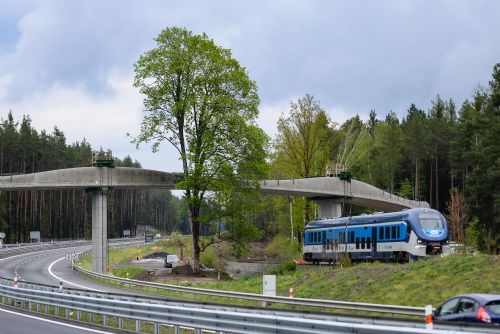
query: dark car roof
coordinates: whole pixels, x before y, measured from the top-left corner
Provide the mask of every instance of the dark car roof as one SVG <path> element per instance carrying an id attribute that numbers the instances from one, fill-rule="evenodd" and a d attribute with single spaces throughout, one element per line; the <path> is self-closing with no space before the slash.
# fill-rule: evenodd
<path id="1" fill-rule="evenodd" d="M 457 297 L 468 297 L 476 300 L 482 305 L 484 305 L 492 301 L 500 301 L 500 294 L 491 294 L 482 293 L 478 294 L 467 294 L 456 296 Z"/>

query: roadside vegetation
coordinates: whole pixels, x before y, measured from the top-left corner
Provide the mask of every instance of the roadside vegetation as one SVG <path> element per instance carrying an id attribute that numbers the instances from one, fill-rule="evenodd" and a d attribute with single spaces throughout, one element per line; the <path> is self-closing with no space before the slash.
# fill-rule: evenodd
<path id="1" fill-rule="evenodd" d="M 500 288 L 498 284 L 498 274 L 500 270 L 500 256 L 477 255 L 471 256 L 458 256 L 452 256 L 418 261 L 406 264 L 372 263 L 357 264 L 347 268 L 336 268 L 325 266 L 294 266 L 287 262 L 272 271 L 277 275 L 277 295 L 286 296 L 290 288 L 294 288 L 294 297 L 362 302 L 416 306 L 422 306 L 428 304 L 438 305 L 446 299 L 457 294 L 468 293 L 500 293 Z M 208 283 L 192 283 L 193 286 L 205 288 L 258 293 L 262 293 L 262 277 L 246 277 L 238 280 L 220 281 Z"/>
<path id="2" fill-rule="evenodd" d="M 438 305 L 451 296 L 464 293 L 500 293 L 498 282 L 498 274 L 500 270 L 500 255 L 453 255 L 446 257 L 439 257 L 402 264 L 386 263 L 378 263 L 345 264 L 341 267 L 302 265 L 297 265 L 292 259 L 281 259 L 280 263 L 270 268 L 266 273 L 277 275 L 277 295 L 287 296 L 290 288 L 294 289 L 294 297 L 374 303 L 420 306 L 428 304 Z M 190 280 L 183 277 L 149 277 L 159 283 L 186 285 L 211 289 L 255 293 L 262 294 L 262 275 L 247 276 L 237 279 L 227 279 L 207 281 Z M 136 248 L 110 250 L 110 258 L 113 268 L 113 274 L 122 277 L 136 278 L 145 271 L 139 267 L 124 265 L 136 257 L 137 252 Z M 178 253 L 179 244 L 189 240 L 178 235 L 169 240 L 164 240 L 139 248 L 142 256 L 158 252 Z M 200 256 L 204 265 L 222 270 L 223 261 L 219 256 L 219 249 L 210 248 Z M 269 260 L 281 242 L 277 240 L 265 248 L 265 255 Z M 90 257 L 82 261 L 90 268 Z"/>

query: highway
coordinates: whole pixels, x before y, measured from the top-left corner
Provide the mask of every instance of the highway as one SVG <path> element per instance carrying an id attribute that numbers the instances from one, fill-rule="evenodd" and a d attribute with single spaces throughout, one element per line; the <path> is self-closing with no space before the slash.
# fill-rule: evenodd
<path id="1" fill-rule="evenodd" d="M 104 331 L 100 329 L 88 328 L 89 325 L 85 324 L 85 327 L 41 317 L 36 315 L 31 315 L 7 309 L 0 307 L 0 334 L 38 334 L 42 333 L 61 334 L 93 333 L 119 333 L 118 331 L 108 330 Z"/>
<path id="2" fill-rule="evenodd" d="M 97 283 L 85 280 L 71 271 L 70 261 L 65 260 L 66 253 L 81 252 L 89 249 L 90 245 L 71 248 L 48 250 L 14 256 L 8 258 L 0 259 L 0 276 L 12 279 L 17 276 L 20 281 L 36 282 L 41 284 L 57 286 L 62 281 L 64 287 L 83 289 L 95 291 L 101 291 L 114 292 L 123 294 L 128 292 L 123 290 L 101 285 Z M 111 329 L 104 330 L 97 328 L 89 328 L 88 324 L 77 325 L 53 318 L 46 318 L 41 315 L 35 314 L 31 315 L 13 310 L 0 307 L 0 334 L 30 334 L 49 333 L 53 334 L 80 333 L 120 333 Z"/>
<path id="3" fill-rule="evenodd" d="M 66 260 L 66 255 L 85 251 L 89 249 L 90 245 L 42 251 L 14 256 L 8 258 L 0 259 L 0 276 L 11 279 L 17 276 L 20 282 L 25 281 L 54 286 L 58 286 L 62 280 L 64 288 L 83 289 L 98 292 L 115 293 L 113 294 L 141 296 L 145 294 L 107 286 L 94 282 L 85 280 L 72 271 L 70 261 Z M 16 310 L 6 309 L 0 306 L 0 334 L 7 333 L 82 333 L 87 332 L 92 333 L 117 333 L 114 329 L 88 328 L 88 324 L 75 325 L 61 319 L 47 318 L 43 315 L 21 313 Z M 271 316 L 278 316 L 320 319 L 330 321 L 338 321 L 348 323 L 362 323 L 398 326 L 396 319 L 390 320 L 378 319 L 374 317 L 370 319 L 361 320 L 361 317 L 345 315 L 323 314 L 312 314 L 274 309 L 269 309 L 265 312 Z M 182 301 L 168 301 L 164 300 L 159 303 L 191 307 L 199 307 L 200 309 L 213 308 L 215 312 L 219 307 L 206 304 L 200 305 L 195 303 Z M 246 314 L 249 310 L 232 306 L 223 306 L 223 310 Z M 135 297 L 134 301 L 138 301 L 142 297 Z M 254 315 L 262 312 L 255 310 Z M 408 325 L 402 321 L 401 326 Z M 418 321 L 412 326 L 417 326 Z"/>
<path id="4" fill-rule="evenodd" d="M 125 290 L 102 285 L 98 283 L 86 280 L 82 278 L 71 270 L 71 262 L 65 259 L 67 253 L 71 254 L 75 252 L 78 253 L 90 249 L 90 246 L 81 246 L 79 247 L 67 248 L 41 251 L 37 252 L 18 255 L 6 258 L 0 259 L 0 276 L 6 278 L 12 279 L 17 276 L 19 281 L 33 282 L 46 285 L 59 286 L 60 282 L 63 282 L 63 287 L 89 290 L 99 292 L 108 292 L 124 294 L 131 293 Z"/>

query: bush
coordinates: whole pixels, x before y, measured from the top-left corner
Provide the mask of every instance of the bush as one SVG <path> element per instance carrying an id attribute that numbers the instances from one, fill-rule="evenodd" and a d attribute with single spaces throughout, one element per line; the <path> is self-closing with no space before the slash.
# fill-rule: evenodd
<path id="1" fill-rule="evenodd" d="M 297 264 L 292 260 L 287 260 L 269 271 L 269 274 L 274 275 L 283 275 L 294 272 L 297 270 Z"/>
<path id="2" fill-rule="evenodd" d="M 128 278 L 135 278 L 139 276 L 144 270 L 143 268 L 136 266 L 127 266 L 125 267 L 120 267 L 112 268 L 112 274 L 117 277 Z M 128 272 L 128 277 L 127 275 Z"/>
<path id="3" fill-rule="evenodd" d="M 295 240 L 293 243 L 290 243 L 290 240 L 282 236 L 275 236 L 272 240 L 266 247 L 265 251 L 267 256 L 274 258 L 278 260 L 290 260 L 296 258 L 301 257 L 299 250 L 298 244 Z"/>

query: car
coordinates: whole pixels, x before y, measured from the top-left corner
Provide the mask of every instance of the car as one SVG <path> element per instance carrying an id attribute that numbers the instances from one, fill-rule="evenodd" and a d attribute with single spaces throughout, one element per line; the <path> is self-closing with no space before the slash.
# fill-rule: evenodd
<path id="1" fill-rule="evenodd" d="M 463 322 L 486 323 L 500 325 L 500 294 L 466 294 L 453 297 L 445 302 L 434 311 L 434 320 Z"/>
<path id="2" fill-rule="evenodd" d="M 167 268 L 171 268 L 173 267 L 173 263 L 179 262 L 179 259 L 177 255 L 167 255 L 167 256 L 164 261 L 164 267 Z"/>

